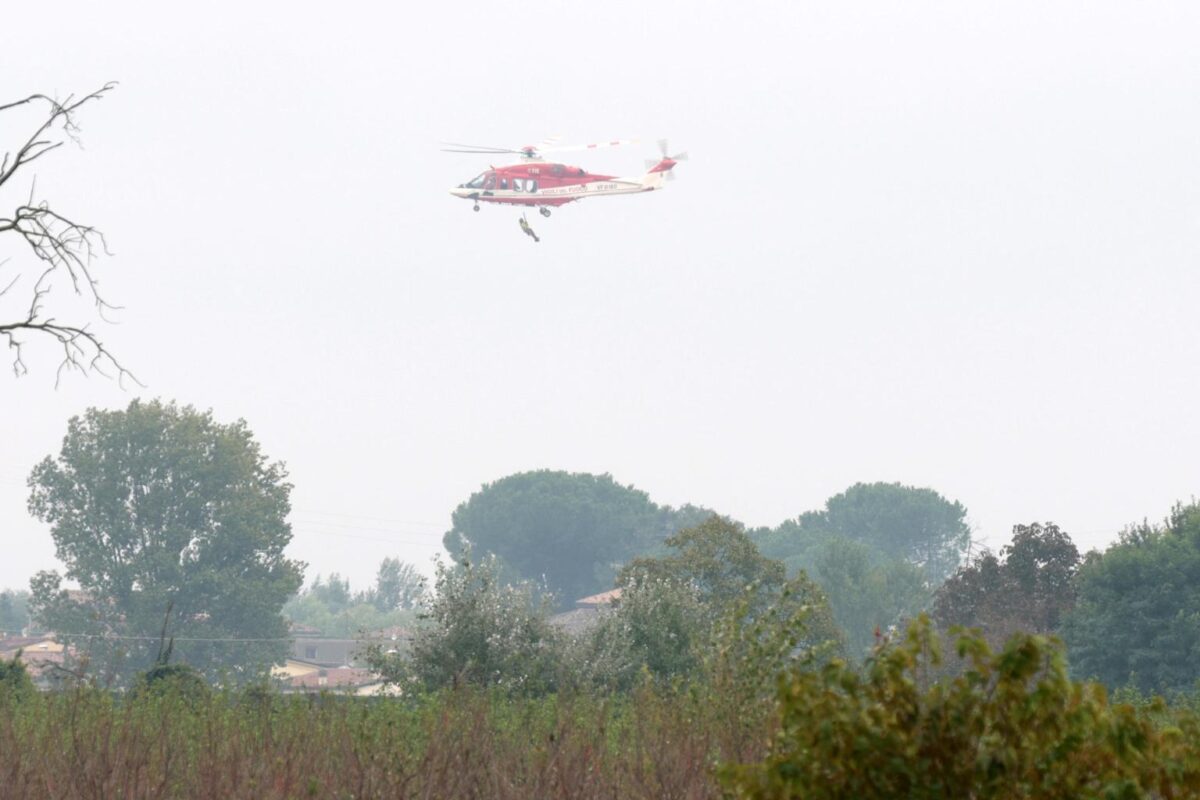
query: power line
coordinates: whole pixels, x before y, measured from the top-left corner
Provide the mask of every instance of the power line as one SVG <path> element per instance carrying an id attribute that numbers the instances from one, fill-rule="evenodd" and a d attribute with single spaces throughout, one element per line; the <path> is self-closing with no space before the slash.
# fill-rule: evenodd
<path id="1" fill-rule="evenodd" d="M 202 642 L 215 643 L 219 642 L 240 643 L 269 643 L 305 641 L 308 637 L 262 638 L 214 637 L 196 637 L 168 636 L 167 639 L 173 639 L 177 642 Z M 55 632 L 43 635 L 48 639 L 63 638 L 77 638 L 122 641 L 161 641 L 163 637 L 159 635 L 131 635 L 72 633 Z M 369 636 L 361 638 L 344 638 L 343 641 L 373 641 Z M 22 636 L 20 631 L 0 631 L 3 635 Z M 317 637 L 321 639 L 335 639 L 338 637 Z M 410 637 L 395 637 L 406 640 Z"/>
<path id="2" fill-rule="evenodd" d="M 303 514 L 314 514 L 324 516 L 330 516 L 361 519 L 380 522 L 391 522 L 406 525 L 422 527 L 439 528 L 444 526 L 445 522 L 414 521 L 365 515 L 325 511 L 310 509 L 297 508 L 293 510 Z"/>

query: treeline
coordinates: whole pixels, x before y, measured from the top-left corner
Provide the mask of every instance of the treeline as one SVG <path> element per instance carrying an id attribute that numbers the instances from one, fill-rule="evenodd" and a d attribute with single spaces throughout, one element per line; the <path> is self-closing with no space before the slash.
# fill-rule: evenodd
<path id="1" fill-rule="evenodd" d="M 425 637 L 451 615 L 442 596 L 459 568 L 489 572 L 486 583 L 531 599 L 542 617 L 571 609 L 578 599 L 619 587 L 624 595 L 586 646 L 613 657 L 582 659 L 593 672 L 669 674 L 668 664 L 694 664 L 710 638 L 713 623 L 735 600 L 714 565 L 730 569 L 729 586 L 755 584 L 759 593 L 795 591 L 819 617 L 832 620 L 829 639 L 850 662 L 860 662 L 879 640 L 893 634 L 925 609 L 944 632 L 956 625 L 980 627 L 995 648 L 1016 631 L 1060 635 L 1068 644 L 1073 674 L 1148 693 L 1188 690 L 1198 677 L 1192 656 L 1200 646 L 1200 597 L 1191 589 L 1200 579 L 1200 528 L 1195 504 L 1177 507 L 1163 524 L 1131 526 L 1106 551 L 1081 555 L 1067 533 L 1051 523 L 1017 525 L 1011 541 L 997 552 L 972 551 L 965 506 L 930 489 L 885 483 L 858 484 L 774 527 L 750 529 L 700 506 L 667 507 L 608 476 L 545 471 L 515 474 L 484 486 L 454 510 L 444 541 L 450 556 L 432 600 L 415 568 L 392 557 L 381 563 L 374 585 L 357 593 L 336 573 L 302 587 L 304 565 L 288 558 L 290 491 L 286 469 L 263 454 L 245 422 L 219 423 L 211 414 L 160 402 L 134 401 L 123 411 L 92 410 L 70 421 L 60 454 L 38 463 L 31 475 L 30 511 L 48 524 L 67 573 L 38 573 L 27 593 L 0 593 L 0 623 L 13 630 L 33 625 L 57 633 L 80 664 L 109 684 L 122 685 L 153 664 L 163 625 L 178 641 L 173 657 L 213 679 L 251 681 L 284 658 L 292 625 L 306 625 L 332 636 L 351 636 L 362 630 L 404 626 Z M 656 651 L 665 640 L 678 649 L 672 654 Z"/>
<path id="2" fill-rule="evenodd" d="M 294 626 L 303 626 L 330 637 L 351 637 L 361 633 L 414 625 L 418 610 L 426 606 L 426 578 L 411 564 L 389 556 L 379 566 L 374 586 L 357 592 L 352 591 L 349 580 L 334 572 L 324 578 L 318 574 L 311 583 L 284 604 L 281 612 Z"/>
<path id="3" fill-rule="evenodd" d="M 485 486 L 455 510 L 444 544 L 458 559 L 492 557 L 499 582 L 527 582 L 531 594 L 547 596 L 547 610 L 570 609 L 575 599 L 620 585 L 628 593 L 620 602 L 643 602 L 631 589 L 631 568 L 671 559 L 672 542 L 712 525 L 724 526 L 719 538 L 731 553 L 747 546 L 762 563 L 756 578 L 775 573 L 810 584 L 836 624 L 838 646 L 851 661 L 860 661 L 877 643 L 926 610 L 944 633 L 957 626 L 978 627 L 996 649 L 1017 632 L 1058 635 L 1068 644 L 1073 674 L 1145 693 L 1179 693 L 1193 688 L 1200 674 L 1193 655 L 1200 647 L 1200 596 L 1191 588 L 1200 584 L 1200 511 L 1195 503 L 1177 506 L 1162 524 L 1142 524 L 1125 529 L 1107 550 L 1081 555 L 1069 535 L 1052 522 L 1014 525 L 1011 541 L 995 553 L 972 546 L 966 508 L 931 489 L 884 483 L 858 484 L 828 499 L 823 508 L 802 513 L 772 528 L 750 529 L 696 505 L 677 509 L 655 505 L 644 492 L 616 483 L 610 476 L 539 471 L 510 476 Z M 685 582 L 702 586 L 704 579 L 691 574 Z"/>
<path id="4" fill-rule="evenodd" d="M 71 421 L 62 451 L 33 469 L 30 508 L 50 527 L 67 572 L 35 575 L 27 605 L 34 618 L 74 647 L 60 692 L 36 692 L 21 659 L 0 660 L 0 767 L 8 787 L 36 787 L 43 796 L 319 796 L 926 797 L 1186 797 L 1200 793 L 1200 735 L 1192 658 L 1199 633 L 1200 506 L 1181 505 L 1161 524 L 1130 527 L 1106 552 L 1081 555 L 1066 533 L 1050 523 L 1021 525 L 999 553 L 971 552 L 965 507 L 927 488 L 862 483 L 773 528 L 751 529 L 702 507 L 667 508 L 606 476 L 527 472 L 487 485 L 457 508 L 446 542 L 451 551 L 429 592 L 401 561 L 386 559 L 372 587 L 356 593 L 336 574 L 301 588 L 304 565 L 287 558 L 289 494 L 286 469 L 263 456 L 244 422 L 225 425 L 194 409 L 136 401 L 124 412 L 91 411 Z M 265 677 L 287 650 L 287 604 L 347 619 L 355 608 L 416 618 L 407 648 L 371 649 L 367 660 L 401 695 L 381 702 L 328 698 L 299 702 L 279 695 Z M 575 600 L 609 591 L 574 610 Z"/>
<path id="5" fill-rule="evenodd" d="M 1200 790 L 1200 717 L 1191 708 L 1109 703 L 1102 686 L 1071 682 L 1060 649 L 1043 637 L 1018 633 L 996 654 L 978 632 L 957 637 L 947 676 L 940 641 L 923 616 L 899 640 L 883 643 L 858 668 L 804 644 L 764 649 L 766 630 L 812 631 L 802 613 L 789 623 L 727 627 L 696 680 L 665 684 L 646 677 L 624 693 L 567 689 L 529 694 L 530 684 L 480 689 L 478 675 L 463 674 L 463 683 L 430 692 L 413 683 L 402 697 L 375 702 L 329 696 L 314 699 L 280 696 L 261 686 L 215 692 L 187 671 L 156 666 L 123 695 L 86 685 L 55 693 L 35 692 L 17 662 L 0 661 L 0 771 L 12 796 L 241 797 L 352 796 L 356 797 L 743 798 L 973 798 L 1194 797 Z M 774 676 L 761 665 L 783 663 Z"/>

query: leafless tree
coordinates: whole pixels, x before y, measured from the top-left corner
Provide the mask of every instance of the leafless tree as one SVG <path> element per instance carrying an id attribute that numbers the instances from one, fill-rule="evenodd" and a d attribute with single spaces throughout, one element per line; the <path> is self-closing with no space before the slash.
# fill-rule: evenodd
<path id="1" fill-rule="evenodd" d="M 61 348 L 62 358 L 58 370 L 59 380 L 65 371 L 96 372 L 120 381 L 137 379 L 112 354 L 86 321 L 62 321 L 56 317 L 53 290 L 69 283 L 75 294 L 91 302 L 97 317 L 106 322 L 106 311 L 117 309 L 102 296 L 91 266 L 95 257 L 108 252 L 103 234 L 93 227 L 79 223 L 52 208 L 47 201 L 35 199 L 36 182 L 31 180 L 29 195 L 9 216 L 0 216 L 0 237 L 7 233 L 19 238 L 18 250 L 30 249 L 35 260 L 29 272 L 19 269 L 6 281 L 3 272 L 8 260 L 0 261 L 0 299 L 15 303 L 13 312 L 0 312 L 15 319 L 0 318 L 0 334 L 13 352 L 12 368 L 17 377 L 26 373 L 23 345 L 30 339 L 49 339 Z M 0 165 L 0 195 L 19 172 L 26 175 L 28 166 L 70 140 L 78 144 L 79 128 L 75 117 L 84 105 L 104 98 L 117 84 L 109 83 L 88 95 L 58 100 L 39 93 L 0 106 L 0 112 L 13 112 L 23 108 L 43 110 L 31 135 L 14 152 L 6 150 Z"/>

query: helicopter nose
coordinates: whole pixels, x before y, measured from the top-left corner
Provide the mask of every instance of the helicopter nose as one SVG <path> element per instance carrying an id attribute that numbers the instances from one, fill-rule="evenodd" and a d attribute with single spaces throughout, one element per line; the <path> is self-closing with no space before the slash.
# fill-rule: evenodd
<path id="1" fill-rule="evenodd" d="M 460 184 L 460 186 L 450 189 L 449 193 L 456 197 L 463 198 L 467 198 L 470 194 L 470 190 L 465 189 Z"/>

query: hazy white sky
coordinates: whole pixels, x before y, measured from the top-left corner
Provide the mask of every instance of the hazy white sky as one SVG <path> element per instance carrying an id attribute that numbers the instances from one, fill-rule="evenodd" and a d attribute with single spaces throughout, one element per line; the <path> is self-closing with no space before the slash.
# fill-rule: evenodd
<path id="1" fill-rule="evenodd" d="M 965 504 L 980 537 L 1000 545 L 1014 523 L 1053 519 L 1086 547 L 1103 545 L 1127 522 L 1161 515 L 1200 488 L 1200 365 L 1200 6 L 1192 2 L 690 3 L 159 3 L 114 1 L 7 7 L 0 56 L 0 102 L 37 92 L 84 92 L 116 79 L 120 89 L 82 115 L 84 149 L 65 148 L 39 163 L 38 195 L 107 233 L 114 256 L 97 264 L 107 296 L 127 309 L 101 333 L 148 387 L 127 393 L 103 379 L 70 379 L 54 390 L 54 353 L 29 349 L 30 376 L 0 379 L 0 586 L 20 586 L 56 561 L 47 529 L 26 515 L 24 479 L 35 462 L 58 449 L 68 418 L 89 406 L 122 407 L 139 394 L 212 408 L 221 420 L 245 418 L 270 456 L 287 461 L 295 485 L 292 552 L 317 572 L 341 571 L 361 589 L 387 554 L 428 566 L 455 505 L 486 481 L 532 467 L 608 472 L 666 504 L 703 503 L 751 524 L 777 524 L 861 479 L 928 485 Z M 521 146 L 553 133 L 574 141 L 642 136 L 645 146 L 570 159 L 596 172 L 639 173 L 658 136 L 692 155 L 666 193 L 588 201 L 533 220 L 541 245 L 521 235 L 514 210 L 471 208 L 445 191 L 487 167 L 484 158 L 437 153 L 440 139 Z M 24 133 L 27 119 L 0 113 L 0 151 Z M 9 273 L 27 260 L 0 240 Z"/>

